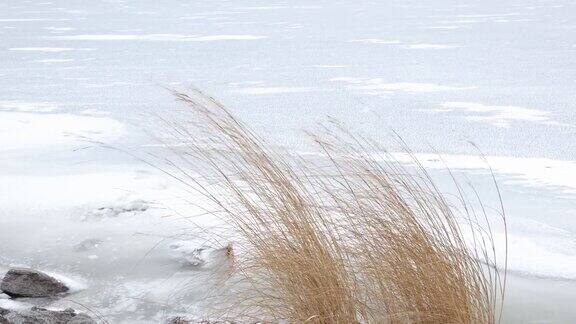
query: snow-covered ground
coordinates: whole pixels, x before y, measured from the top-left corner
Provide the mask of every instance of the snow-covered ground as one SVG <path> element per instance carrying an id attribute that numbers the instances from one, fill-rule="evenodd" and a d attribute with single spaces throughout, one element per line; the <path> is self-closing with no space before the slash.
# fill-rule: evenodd
<path id="1" fill-rule="evenodd" d="M 458 1 L 454 0 L 350 1 L 247 1 L 57 0 L 37 1 L 5 0 L 0 2 L 0 274 L 10 266 L 24 265 L 70 277 L 81 291 L 58 303 L 79 302 L 107 316 L 113 322 L 158 322 L 174 313 L 193 313 L 202 309 L 207 272 L 194 265 L 195 249 L 204 243 L 195 223 L 211 226 L 211 219 L 190 216 L 201 214 L 184 201 L 198 199 L 152 169 L 127 154 L 90 143 L 96 140 L 141 154 L 152 141 L 141 129 L 155 129 L 153 115 L 172 110 L 176 105 L 164 88 L 195 86 L 215 95 L 272 143 L 301 151 L 309 149 L 298 132 L 332 116 L 395 149 L 390 133 L 396 130 L 440 182 L 449 182 L 444 165 L 469 178 L 482 193 L 488 205 L 498 206 L 486 164 L 478 156 L 473 141 L 487 157 L 500 185 L 509 222 L 509 263 L 511 276 L 505 320 L 509 322 L 575 322 L 576 310 L 569 306 L 576 300 L 576 101 L 573 92 L 576 81 L 576 3 L 570 0 Z M 0 306 L 13 302 L 0 298 Z M 431 151 L 442 153 L 443 162 Z"/>

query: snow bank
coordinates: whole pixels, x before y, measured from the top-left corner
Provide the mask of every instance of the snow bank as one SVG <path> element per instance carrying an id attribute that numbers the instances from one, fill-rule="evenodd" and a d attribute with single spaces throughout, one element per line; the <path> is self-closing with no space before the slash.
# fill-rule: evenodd
<path id="1" fill-rule="evenodd" d="M 23 150 L 44 149 L 48 147 L 61 146 L 68 146 L 82 142 L 91 140 L 102 141 L 109 141 L 117 138 L 124 132 L 124 126 L 120 123 L 110 118 L 104 117 L 99 117 L 83 116 L 68 114 L 40 114 L 16 112 L 0 112 L 0 152 L 19 150 Z M 45 109 L 46 105 L 39 105 L 38 108 Z"/>

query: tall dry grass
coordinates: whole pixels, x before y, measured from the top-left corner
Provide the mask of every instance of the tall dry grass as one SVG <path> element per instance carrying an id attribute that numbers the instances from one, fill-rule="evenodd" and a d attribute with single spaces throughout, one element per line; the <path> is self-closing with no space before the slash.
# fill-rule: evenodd
<path id="1" fill-rule="evenodd" d="M 398 162 L 374 142 L 350 132 L 334 121 L 317 133 L 308 135 L 318 150 L 316 156 L 294 154 L 272 149 L 217 101 L 197 91 L 173 93 L 185 106 L 191 118 L 175 122 L 166 120 L 168 136 L 177 139 L 179 145 L 171 145 L 173 157 L 164 159 L 167 174 L 208 198 L 212 205 L 207 211 L 224 219 L 238 234 L 234 247 L 234 278 L 245 288 L 234 291 L 239 295 L 235 305 L 238 313 L 262 319 L 295 322 L 328 323 L 492 323 L 498 322 L 506 278 L 495 268 L 496 256 L 489 219 L 482 204 L 479 213 L 474 210 L 465 191 L 457 184 L 458 194 L 454 200 L 442 194 L 424 168 L 413 157 L 410 169 Z"/>

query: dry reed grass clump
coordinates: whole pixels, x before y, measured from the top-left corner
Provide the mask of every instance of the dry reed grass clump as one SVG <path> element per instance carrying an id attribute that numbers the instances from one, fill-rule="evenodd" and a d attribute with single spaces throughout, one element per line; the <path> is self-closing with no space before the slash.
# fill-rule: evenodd
<path id="1" fill-rule="evenodd" d="M 492 323 L 498 322 L 505 281 L 495 266 L 496 256 L 489 222 L 484 210 L 476 214 L 459 186 L 458 209 L 439 190 L 415 157 L 410 169 L 395 161 L 390 153 L 376 159 L 374 152 L 386 152 L 371 140 L 352 134 L 334 122 L 317 134 L 308 134 L 319 150 L 317 156 L 289 154 L 272 149 L 219 103 L 197 91 L 187 93 L 175 92 L 177 99 L 185 104 L 193 119 L 167 123 L 172 136 L 177 139 L 179 145 L 171 146 L 175 157 L 165 160 L 169 166 L 167 173 L 187 186 L 203 194 L 213 205 L 208 210 L 226 221 L 238 234 L 234 248 L 234 279 L 244 288 L 235 290 L 239 297 L 234 305 L 239 314 L 262 319 L 320 323 Z M 463 226 L 472 234 L 470 238 L 463 235 Z"/>

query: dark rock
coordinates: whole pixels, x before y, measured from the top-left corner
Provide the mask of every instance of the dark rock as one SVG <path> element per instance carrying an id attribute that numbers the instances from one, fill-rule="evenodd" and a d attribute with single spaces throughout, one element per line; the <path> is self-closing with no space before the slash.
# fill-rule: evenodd
<path id="1" fill-rule="evenodd" d="M 5 315 L 7 315 L 9 311 L 6 309 L 0 307 L 0 324 L 8 324 L 8 320 L 6 319 Z"/>
<path id="2" fill-rule="evenodd" d="M 67 292 L 69 288 L 61 282 L 54 278 L 44 273 L 30 269 L 17 268 L 8 271 L 0 283 L 0 290 L 11 297 L 50 297 Z"/>
<path id="3" fill-rule="evenodd" d="M 68 309 L 61 311 L 54 311 L 37 307 L 32 307 L 31 309 L 23 311 L 17 311 L 4 309 L 0 308 L 0 323 L 3 324 L 97 324 L 94 320 L 86 314 L 78 313 L 72 309 Z"/>

